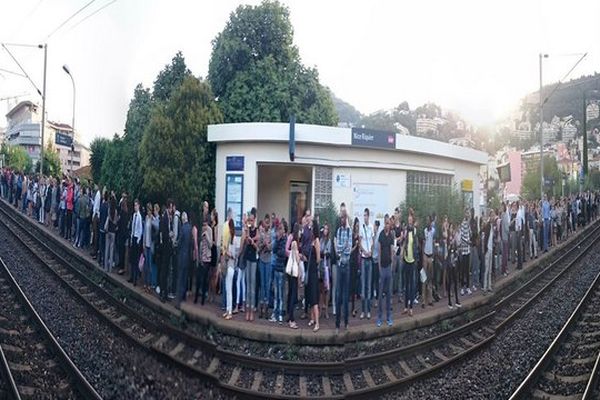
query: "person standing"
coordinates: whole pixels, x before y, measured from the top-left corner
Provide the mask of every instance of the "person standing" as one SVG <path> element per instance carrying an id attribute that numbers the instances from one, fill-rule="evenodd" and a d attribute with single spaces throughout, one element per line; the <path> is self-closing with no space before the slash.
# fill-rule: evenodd
<path id="1" fill-rule="evenodd" d="M 434 238 L 436 232 L 432 217 L 428 215 L 428 223 L 424 230 L 424 257 L 422 266 L 424 270 L 424 282 L 421 278 L 422 286 L 422 308 L 425 308 L 426 304 L 433 306 L 432 293 L 432 284 L 434 276 L 433 273 L 434 247 Z"/>
<path id="2" fill-rule="evenodd" d="M 461 291 L 461 295 L 467 294 L 470 295 L 472 294 L 470 287 L 470 275 L 469 271 L 470 263 L 471 237 L 471 230 L 469 220 L 469 210 L 466 208 L 464 218 L 460 226 L 460 235 L 461 241 L 459 250 L 461 267 L 460 270 Z"/>
<path id="3" fill-rule="evenodd" d="M 272 251 L 271 228 L 270 214 L 266 214 L 261 226 L 259 236 L 259 262 L 260 284 L 260 303 L 259 318 L 268 318 L 269 295 L 271 287 L 271 272 Z"/>
<path id="4" fill-rule="evenodd" d="M 227 228 L 223 230 L 222 254 L 225 261 L 227 270 L 225 279 L 226 291 L 225 289 L 226 297 L 226 310 L 223 316 L 226 320 L 232 319 L 233 301 L 233 279 L 235 268 L 237 255 L 239 250 L 239 242 L 235 235 L 235 226 L 232 218 L 231 217 L 231 212 L 229 209 L 228 213 L 228 217 L 226 222 Z"/>
<path id="5" fill-rule="evenodd" d="M 208 289 L 209 272 L 211 267 L 211 250 L 213 242 L 212 231 L 210 224 L 210 215 L 206 213 L 203 217 L 201 236 L 199 250 L 200 254 L 200 264 L 196 281 L 196 287 L 194 303 L 197 303 L 199 295 L 201 295 L 201 305 L 205 304 L 206 297 Z"/>
<path id="6" fill-rule="evenodd" d="M 145 289 L 148 293 L 152 283 L 152 273 L 154 260 L 154 234 L 152 225 L 153 215 L 153 209 L 152 204 L 148 202 L 146 206 L 146 214 L 144 219 L 143 232 L 143 252 L 145 261 L 143 274 L 144 290 Z"/>
<path id="7" fill-rule="evenodd" d="M 484 276 L 483 289 L 484 293 L 492 291 L 491 274 L 492 270 L 494 239 L 494 231 L 493 227 L 495 223 L 495 215 L 493 210 L 490 210 L 489 218 L 484 226 L 482 238 L 484 241 L 484 253 L 485 257 L 484 268 Z"/>
<path id="8" fill-rule="evenodd" d="M 159 238 L 160 248 L 159 258 L 158 285 L 156 290 L 159 295 L 162 303 L 166 302 L 168 289 L 167 289 L 169 266 L 171 260 L 173 247 L 172 243 L 171 224 L 173 207 L 173 203 L 171 199 L 167 200 L 167 204 L 159 223 Z"/>
<path id="9" fill-rule="evenodd" d="M 114 259 L 114 254 L 116 235 L 118 228 L 119 215 L 118 215 L 116 207 L 116 202 L 113 197 L 110 202 L 110 207 L 108 211 L 107 216 L 104 227 L 106 234 L 106 241 L 104 255 L 104 266 L 107 273 L 111 271 L 115 266 Z"/>
<path id="10" fill-rule="evenodd" d="M 336 297 L 336 321 L 335 323 L 337 335 L 339 332 L 342 312 L 344 315 L 344 325 L 346 330 L 348 329 L 349 311 L 350 269 L 350 257 L 352 249 L 352 233 L 348 223 L 348 215 L 342 212 L 341 217 L 341 224 L 337 231 L 336 236 L 335 244 L 338 257 L 338 267 Z"/>
<path id="11" fill-rule="evenodd" d="M 502 206 L 501 227 L 502 255 L 502 274 L 506 277 L 508 274 L 508 266 L 509 250 L 510 228 L 510 217 L 508 212 L 506 203 L 503 203 Z"/>
<path id="12" fill-rule="evenodd" d="M 413 314 L 413 305 L 415 297 L 415 281 L 414 277 L 415 273 L 415 265 L 418 265 L 418 259 L 420 252 L 416 228 L 414 225 L 414 216 L 413 212 L 409 212 L 408 219 L 408 223 L 403 234 L 403 251 L 404 266 L 403 268 L 405 276 L 404 277 L 405 305 L 403 313 L 408 313 L 412 318 Z"/>
<path id="13" fill-rule="evenodd" d="M 384 223 L 384 228 L 379 235 L 377 241 L 379 257 L 377 267 L 379 271 L 378 293 L 378 314 L 377 325 L 379 328 L 382 324 L 383 304 L 383 296 L 385 292 L 386 319 L 388 327 L 393 325 L 391 310 L 392 284 L 392 273 L 393 247 L 395 239 L 395 235 L 390 226 L 390 219 L 386 216 Z"/>
<path id="14" fill-rule="evenodd" d="M 329 315 L 328 311 L 329 305 L 330 276 L 332 261 L 332 254 L 333 246 L 332 241 L 330 238 L 330 232 L 329 225 L 326 223 L 323 228 L 320 243 L 320 254 L 321 258 L 320 267 L 320 306 L 325 315 L 325 319 L 329 319 Z"/>
<path id="15" fill-rule="evenodd" d="M 379 259 L 380 255 L 379 253 L 378 238 L 381 231 L 380 228 L 380 221 L 375 219 L 373 226 L 373 241 L 372 264 L 372 268 L 371 287 L 370 296 L 375 302 L 375 307 L 377 307 L 377 297 L 379 278 Z M 385 218 L 389 219 L 387 213 Z"/>
<path id="16" fill-rule="evenodd" d="M 550 203 L 548 202 L 546 194 L 543 195 L 542 207 L 543 229 L 543 250 L 545 254 L 548 250 L 549 240 L 549 235 L 551 219 L 551 210 Z"/>
<path id="17" fill-rule="evenodd" d="M 458 270 L 460 267 L 460 259 L 458 249 L 461 243 L 460 231 L 459 229 L 455 229 L 453 224 L 450 224 L 448 244 L 448 267 L 447 265 L 448 273 L 447 281 L 448 303 L 448 309 L 453 310 L 455 306 L 461 309 L 461 304 L 458 295 L 458 288 L 459 284 L 458 279 Z M 452 288 L 454 289 L 455 301 L 455 305 L 452 304 Z"/>
<path id="18" fill-rule="evenodd" d="M 71 240 L 72 232 L 73 219 L 74 199 L 74 187 L 72 182 L 70 178 L 68 178 L 65 205 L 66 203 L 66 212 L 65 233 L 65 237 L 67 240 Z"/>
<path id="19" fill-rule="evenodd" d="M 307 292 L 306 301 L 308 302 L 310 313 L 310 320 L 308 324 L 309 328 L 314 325 L 313 332 L 318 332 L 320 328 L 319 321 L 320 312 L 319 307 L 319 265 L 321 260 L 320 253 L 319 228 L 317 221 L 314 219 L 311 231 L 313 236 L 311 246 L 308 257 L 307 268 L 308 279 L 307 280 Z"/>
<path id="20" fill-rule="evenodd" d="M 517 211 L 515 225 L 516 242 L 517 258 L 517 269 L 520 270 L 523 268 L 523 242 L 524 240 L 523 235 L 525 224 L 525 214 L 523 206 L 517 201 L 516 203 Z"/>
<path id="21" fill-rule="evenodd" d="M 246 270 L 246 314 L 245 316 L 247 321 L 254 321 L 254 314 L 256 311 L 256 282 L 258 241 L 259 241 L 258 229 L 255 223 L 254 214 L 249 214 L 247 222 L 247 234 L 245 238 L 246 246 L 245 252 Z"/>
<path id="22" fill-rule="evenodd" d="M 102 202 L 102 195 L 99 187 L 96 183 L 95 187 L 94 185 L 95 191 L 93 202 L 92 213 L 92 242 L 91 255 L 94 260 L 98 257 L 99 239 L 99 234 L 100 228 L 99 223 L 100 213 L 100 209 Z"/>
<path id="23" fill-rule="evenodd" d="M 365 208 L 363 216 L 363 223 L 359 233 L 360 264 L 361 296 L 361 302 L 362 308 L 361 310 L 360 319 L 364 319 L 366 314 L 367 318 L 370 319 L 371 303 L 371 292 L 373 260 L 372 258 L 374 242 L 373 227 L 369 222 L 370 214 L 370 210 Z"/>
<path id="24" fill-rule="evenodd" d="M 192 227 L 188 220 L 188 216 L 186 212 L 182 212 L 181 217 L 182 225 L 180 235 L 178 254 L 178 271 L 177 287 L 176 308 L 180 308 L 181 302 L 186 300 L 187 287 L 188 269 L 190 265 L 193 251 L 192 234 Z"/>
<path id="25" fill-rule="evenodd" d="M 394 220 L 394 227 L 393 227 L 395 238 L 396 248 L 396 252 L 394 258 L 394 272 L 397 277 L 394 283 L 396 287 L 396 292 L 398 296 L 398 303 L 401 304 L 402 302 L 402 296 L 404 289 L 404 285 L 403 278 L 404 280 L 402 247 L 404 228 L 402 225 L 402 216 L 400 208 L 396 207 L 395 211 Z"/>
<path id="26" fill-rule="evenodd" d="M 130 278 L 127 282 L 133 283 L 133 286 L 136 286 L 139 273 L 139 261 L 141 252 L 141 248 L 143 231 L 143 224 L 140 212 L 140 204 L 137 198 L 134 202 L 134 210 L 130 226 L 129 245 L 129 258 Z"/>
<path id="27" fill-rule="evenodd" d="M 283 315 L 284 281 L 285 263 L 287 258 L 286 253 L 286 244 L 288 229 L 286 221 L 282 221 L 276 225 L 276 239 L 273 245 L 273 254 L 277 257 L 274 266 L 274 317 L 280 325 L 283 323 Z"/>
<path id="28" fill-rule="evenodd" d="M 168 281 L 168 291 L 169 289 L 168 298 L 171 299 L 175 299 L 175 293 L 177 289 L 177 279 L 178 275 L 177 271 L 178 267 L 178 251 L 180 235 L 181 225 L 181 215 L 177 207 L 176 202 L 173 205 L 173 215 L 171 228 L 172 244 L 173 248 Z M 207 216 L 208 219 L 208 213 Z"/>

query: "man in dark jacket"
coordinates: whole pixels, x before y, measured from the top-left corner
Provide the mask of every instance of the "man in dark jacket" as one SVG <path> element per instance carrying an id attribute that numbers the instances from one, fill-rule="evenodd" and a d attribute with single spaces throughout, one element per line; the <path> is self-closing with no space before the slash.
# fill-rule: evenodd
<path id="1" fill-rule="evenodd" d="M 274 273 L 274 315 L 280 325 L 283 323 L 283 302 L 284 278 L 286 258 L 287 224 L 285 221 L 282 223 L 276 222 L 276 239 L 272 249 L 274 256 L 275 254 Z"/>
<path id="2" fill-rule="evenodd" d="M 159 245 L 160 251 L 159 270 L 158 272 L 159 278 L 157 291 L 160 296 L 161 302 L 165 302 L 167 297 L 167 275 L 169 268 L 169 264 L 172 257 L 172 251 L 173 247 L 172 242 L 172 237 L 170 234 L 170 230 L 173 207 L 173 203 L 171 199 L 167 200 L 166 209 L 164 212 L 159 224 L 160 246 Z"/>

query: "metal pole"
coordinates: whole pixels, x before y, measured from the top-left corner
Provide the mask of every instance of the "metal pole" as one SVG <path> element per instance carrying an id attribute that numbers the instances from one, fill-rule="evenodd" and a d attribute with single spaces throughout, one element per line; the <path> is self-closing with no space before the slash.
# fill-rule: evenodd
<path id="1" fill-rule="evenodd" d="M 587 151 L 588 147 L 587 122 L 587 101 L 586 92 L 584 89 L 583 98 L 583 132 L 582 165 L 582 169 L 583 177 L 587 176 L 588 172 L 588 156 Z"/>
<path id="2" fill-rule="evenodd" d="M 72 123 L 72 130 L 73 138 L 72 136 L 71 155 L 70 172 L 72 176 L 73 174 L 73 157 L 74 153 L 75 135 L 75 115 L 76 95 L 76 91 L 74 79 L 70 73 L 69 74 L 70 78 L 71 77 L 73 89 L 73 102 Z"/>
<path id="3" fill-rule="evenodd" d="M 540 199 L 543 199 L 544 187 L 544 175 L 543 152 L 544 139 L 543 136 L 543 109 L 542 78 L 542 63 L 543 55 L 541 52 L 539 55 L 539 81 L 540 87 L 539 91 L 540 113 L 540 180 Z"/>
<path id="4" fill-rule="evenodd" d="M 40 174 L 43 175 L 43 166 L 44 144 L 45 127 L 46 119 L 46 83 L 47 61 L 47 44 L 44 44 L 44 62 L 43 81 L 43 85 L 42 108 L 42 115 L 41 138 L 40 161 Z"/>

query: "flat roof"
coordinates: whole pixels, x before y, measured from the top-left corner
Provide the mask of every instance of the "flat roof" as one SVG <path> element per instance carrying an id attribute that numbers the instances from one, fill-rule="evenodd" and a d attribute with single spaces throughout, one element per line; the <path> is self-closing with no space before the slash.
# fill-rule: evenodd
<path id="1" fill-rule="evenodd" d="M 395 147 L 389 148 L 356 145 L 352 144 L 352 128 L 346 128 L 305 124 L 295 124 L 295 138 L 297 143 L 317 144 L 317 145 L 375 149 L 383 151 L 393 151 L 408 152 L 443 157 L 481 165 L 487 164 L 489 156 L 486 152 L 429 139 L 413 136 L 409 136 L 391 132 L 371 131 L 377 134 L 395 135 Z M 208 126 L 208 141 L 216 143 L 239 142 L 289 142 L 289 123 L 276 123 L 254 122 L 250 123 L 217 124 Z"/>

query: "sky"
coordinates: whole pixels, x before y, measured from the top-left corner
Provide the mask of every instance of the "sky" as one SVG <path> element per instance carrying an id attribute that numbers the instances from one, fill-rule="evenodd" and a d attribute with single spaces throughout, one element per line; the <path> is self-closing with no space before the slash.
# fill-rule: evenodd
<path id="1" fill-rule="evenodd" d="M 523 96 L 539 88 L 538 53 L 550 54 L 544 61 L 543 79 L 546 84 L 561 79 L 583 53 L 589 52 L 569 78 L 600 71 L 600 0 L 509 0 L 505 1 L 429 0 L 398 1 L 388 0 L 283 0 L 290 10 L 295 42 L 305 65 L 317 67 L 322 84 L 363 113 L 391 108 L 406 100 L 413 109 L 429 100 L 459 114 L 468 122 L 477 126 L 491 125 L 514 110 Z M 47 115 L 50 120 L 70 123 L 72 116 L 72 84 L 61 66 L 68 65 L 76 82 L 75 126 L 83 142 L 89 144 L 96 136 L 109 137 L 123 131 L 129 102 L 137 83 L 150 88 L 156 76 L 180 49 L 195 76 L 207 77 L 212 40 L 224 27 L 230 13 L 240 4 L 256 4 L 260 1 L 204 0 L 97 0 L 52 35 L 47 37 L 70 16 L 92 0 L 0 0 L 0 43 L 48 43 L 47 84 Z M 21 98 L 41 102 L 41 98 L 28 80 L 2 70 L 18 72 L 18 67 L 6 52 L 0 48 L 0 98 L 26 94 Z M 43 80 L 43 50 L 10 46 L 11 51 L 41 90 Z M 13 104 L 0 100 L 0 112 L 4 113 Z M 87 19 L 83 19 L 108 3 L 113 3 Z M 0 117 L 0 126 L 6 125 L 4 118 Z"/>

